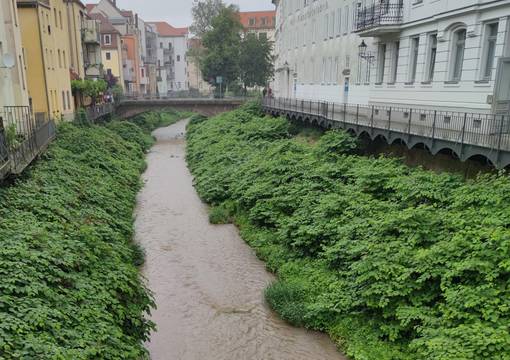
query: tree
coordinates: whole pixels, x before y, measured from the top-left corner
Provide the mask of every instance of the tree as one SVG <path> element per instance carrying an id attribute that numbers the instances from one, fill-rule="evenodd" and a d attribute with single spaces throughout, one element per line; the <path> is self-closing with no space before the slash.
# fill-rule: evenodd
<path id="1" fill-rule="evenodd" d="M 240 74 L 239 63 L 241 40 L 241 35 L 242 26 L 240 22 L 237 8 L 229 7 L 225 7 L 220 12 L 211 22 L 211 30 L 204 33 L 203 39 L 203 43 L 205 50 L 200 61 L 200 67 L 203 74 L 204 80 L 212 82 L 217 88 L 222 86 L 216 82 L 217 77 L 222 77 L 223 81 L 223 85 L 227 86 L 237 80 Z"/>
<path id="2" fill-rule="evenodd" d="M 219 15 L 222 10 L 226 8 L 226 6 L 222 0 L 194 0 L 192 8 L 193 23 L 190 28 L 190 32 L 194 34 L 199 37 L 201 37 L 208 31 L 212 30 L 212 23 L 213 19 Z"/>
<path id="3" fill-rule="evenodd" d="M 264 37 L 258 37 L 253 34 L 247 34 L 241 42 L 239 63 L 240 73 L 240 79 L 244 86 L 245 92 L 247 87 L 260 86 L 265 86 L 274 73 L 274 69 L 272 51 L 272 43 Z"/>

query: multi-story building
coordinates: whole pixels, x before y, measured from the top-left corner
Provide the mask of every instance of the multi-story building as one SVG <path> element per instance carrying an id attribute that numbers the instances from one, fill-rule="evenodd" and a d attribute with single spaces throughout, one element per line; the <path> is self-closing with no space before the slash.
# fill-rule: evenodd
<path id="1" fill-rule="evenodd" d="M 102 78 L 104 74 L 101 56 L 101 21 L 93 19 L 90 16 L 86 15 L 83 19 L 82 29 L 83 51 L 85 78 L 90 79 L 97 79 Z"/>
<path id="2" fill-rule="evenodd" d="M 66 6 L 68 35 L 69 39 L 69 70 L 74 78 L 82 79 L 85 78 L 84 54 L 83 47 L 82 34 L 83 34 L 82 30 L 86 14 L 85 5 L 79 0 L 65 0 Z"/>
<path id="3" fill-rule="evenodd" d="M 366 0 L 362 1 L 340 0 L 273 0 L 277 6 L 276 61 L 276 80 L 274 92 L 276 96 L 330 101 L 341 103 L 354 103 L 456 110 L 460 109 L 486 112 L 508 110 L 510 99 L 510 21 L 510 0 Z"/>
<path id="4" fill-rule="evenodd" d="M 145 66 L 145 72 L 148 79 L 148 83 L 147 94 L 153 96 L 158 95 L 157 86 L 157 60 L 158 42 L 157 33 L 153 31 L 151 27 L 147 24 L 145 24 L 145 35 L 146 53 L 144 62 Z"/>
<path id="5" fill-rule="evenodd" d="M 213 88 L 211 84 L 203 79 L 203 75 L 200 69 L 198 53 L 200 53 L 203 48 L 200 38 L 191 38 L 189 41 L 189 48 L 191 53 L 188 53 L 187 60 L 188 82 L 190 90 L 199 94 L 200 95 L 209 95 L 213 93 Z"/>
<path id="6" fill-rule="evenodd" d="M 69 67 L 70 63 L 69 32 L 66 1 L 62 0 L 18 0 L 17 4 L 22 37 L 22 41 L 25 58 L 28 90 L 32 103 L 33 111 L 37 118 L 49 116 L 55 119 L 72 119 L 74 111 L 74 102 L 72 98 Z"/>
<path id="7" fill-rule="evenodd" d="M 264 37 L 270 41 L 275 41 L 276 11 L 253 11 L 251 12 L 239 12 L 240 20 L 243 27 L 245 33 L 249 33 L 254 34 L 258 37 Z"/>
<path id="8" fill-rule="evenodd" d="M 0 4 L 0 97 L 0 115 L 4 106 L 29 106 L 28 87 L 27 89 L 25 62 L 21 39 L 20 24 L 17 7 L 15 1 L 2 1 Z"/>
<path id="9" fill-rule="evenodd" d="M 153 22 L 149 24 L 158 35 L 158 89 L 160 95 L 165 95 L 172 92 L 189 90 L 187 65 L 186 56 L 188 48 L 188 28 L 176 28 L 165 22 Z"/>
<path id="10" fill-rule="evenodd" d="M 125 91 L 124 84 L 124 77 L 122 55 L 122 49 L 121 36 L 117 29 L 112 25 L 108 18 L 98 13 L 89 14 L 90 18 L 100 23 L 100 35 L 101 57 L 101 61 L 107 79 L 112 86 L 115 83 L 121 86 Z"/>

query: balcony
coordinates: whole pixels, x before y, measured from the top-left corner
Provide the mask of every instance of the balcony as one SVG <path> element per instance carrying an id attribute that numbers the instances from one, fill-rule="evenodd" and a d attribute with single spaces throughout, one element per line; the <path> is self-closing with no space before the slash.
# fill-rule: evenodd
<path id="1" fill-rule="evenodd" d="M 89 44 L 95 44 L 100 45 L 100 37 L 99 22 L 95 20 L 86 20 L 83 22 L 82 35 L 82 39 L 84 43 Z"/>
<path id="2" fill-rule="evenodd" d="M 387 0 L 365 7 L 359 7 L 355 11 L 355 16 L 356 20 L 355 25 L 355 31 L 362 37 L 368 37 L 379 36 L 385 34 L 394 33 L 399 31 L 403 20 L 403 0 L 397 0 L 395 1 Z"/>

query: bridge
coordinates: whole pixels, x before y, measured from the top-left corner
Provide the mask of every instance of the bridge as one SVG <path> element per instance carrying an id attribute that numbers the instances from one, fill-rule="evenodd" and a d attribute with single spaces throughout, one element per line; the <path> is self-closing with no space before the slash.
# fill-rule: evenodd
<path id="1" fill-rule="evenodd" d="M 479 113 L 470 113 L 368 105 L 350 104 L 344 104 L 296 99 L 270 98 L 263 98 L 263 109 L 265 113 L 275 116 L 284 116 L 291 120 L 299 121 L 329 129 L 336 128 L 343 129 L 359 137 L 367 137 L 372 140 L 381 139 L 389 144 L 400 143 L 411 149 L 416 147 L 425 148 L 433 155 L 445 152 L 450 153 L 462 161 L 474 158 L 484 158 L 497 168 L 502 169 L 510 166 L 510 114 L 499 115 Z"/>
<path id="2" fill-rule="evenodd" d="M 181 111 L 189 111 L 202 114 L 208 116 L 212 116 L 235 109 L 244 103 L 247 99 L 243 98 L 209 99 L 199 98 L 173 98 L 145 99 L 127 99 L 120 102 L 116 110 L 116 114 L 123 118 L 128 118 L 147 111 L 160 110 L 164 110 L 169 108 Z"/>

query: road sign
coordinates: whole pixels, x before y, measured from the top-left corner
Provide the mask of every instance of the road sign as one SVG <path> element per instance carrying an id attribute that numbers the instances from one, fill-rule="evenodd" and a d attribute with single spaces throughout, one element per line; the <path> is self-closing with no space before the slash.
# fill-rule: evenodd
<path id="1" fill-rule="evenodd" d="M 217 76 L 216 79 L 216 83 L 218 84 L 222 84 L 223 82 L 223 77 L 221 76 Z"/>

